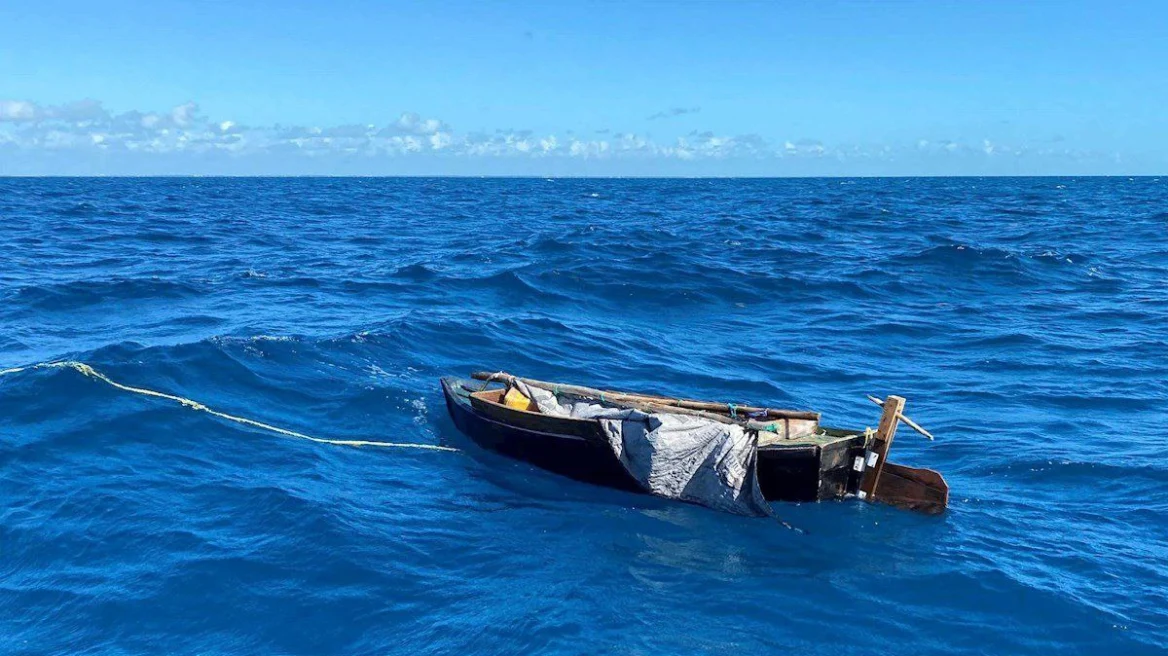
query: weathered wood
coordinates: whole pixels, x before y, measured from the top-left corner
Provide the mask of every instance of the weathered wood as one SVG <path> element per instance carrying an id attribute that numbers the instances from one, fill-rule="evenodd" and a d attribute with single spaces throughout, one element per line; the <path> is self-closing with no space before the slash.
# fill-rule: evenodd
<path id="1" fill-rule="evenodd" d="M 888 452 L 896 432 L 905 403 L 905 399 L 891 394 L 886 400 L 883 406 L 883 411 L 877 431 L 869 452 L 875 456 L 875 462 L 868 462 L 866 470 L 860 486 L 860 497 L 872 503 L 876 500 L 875 496 L 885 464 Z"/>
<path id="2" fill-rule="evenodd" d="M 521 378 L 527 384 L 553 391 L 587 397 L 616 401 L 646 402 L 665 406 L 721 413 L 729 413 L 732 404 L 736 413 L 751 414 L 766 412 L 766 417 L 778 419 L 797 419 L 818 421 L 821 417 L 818 412 L 764 408 L 753 406 L 682 399 L 652 395 L 603 390 L 574 385 L 560 384 L 526 378 Z M 504 372 L 491 373 L 487 372 L 474 372 L 471 377 L 477 380 L 490 380 L 509 381 L 515 377 Z"/>
<path id="3" fill-rule="evenodd" d="M 543 432 L 581 437 L 594 441 L 604 441 L 597 422 L 567 417 L 556 417 L 526 410 L 510 408 L 502 403 L 503 390 L 486 390 L 472 393 L 468 395 L 472 407 L 487 417 L 493 420 L 531 430 Z"/>
<path id="4" fill-rule="evenodd" d="M 948 503 L 949 489 L 947 484 L 939 473 L 929 469 L 909 467 L 887 462 L 881 475 L 879 489 L 874 495 L 876 500 L 899 508 L 940 515 L 946 508 Z"/>
<path id="5" fill-rule="evenodd" d="M 611 399 L 606 392 L 606 400 L 620 406 L 640 410 L 647 413 L 668 413 L 681 414 L 705 418 L 722 423 L 743 425 L 747 422 L 745 418 L 738 420 L 725 416 L 693 409 L 668 406 L 653 403 Z M 471 399 L 478 399 L 502 407 L 506 407 L 501 402 L 501 394 L 491 394 L 495 389 L 471 394 Z M 532 414 L 539 414 L 539 413 L 526 410 L 519 410 L 512 408 L 506 408 L 511 411 Z M 542 387 L 527 379 L 522 379 L 527 383 L 537 387 Z M 567 389 L 560 389 L 562 393 L 575 394 Z"/>
<path id="6" fill-rule="evenodd" d="M 931 441 L 935 439 L 931 433 L 913 421 L 902 413 L 899 416 L 900 420 L 913 429 L 924 436 Z M 867 398 L 874 403 L 878 405 L 883 406 L 885 402 L 871 395 L 867 395 Z"/>
<path id="7" fill-rule="evenodd" d="M 643 488 L 631 477 L 615 456 L 599 424 L 594 420 L 563 418 L 511 409 L 498 403 L 503 390 L 484 390 L 461 379 L 443 378 L 442 386 L 448 409 L 456 426 L 482 447 L 556 473 L 592 483 L 643 492 Z M 852 431 L 849 437 L 835 438 L 831 445 L 793 441 L 782 446 L 759 449 L 756 461 L 759 484 L 769 501 L 811 501 L 816 499 L 839 498 L 856 488 L 847 482 L 851 459 L 846 457 L 834 458 L 828 464 L 821 455 L 829 450 L 849 452 L 863 450 L 864 437 Z M 583 434 L 578 437 L 562 428 L 577 429 Z"/>
<path id="8" fill-rule="evenodd" d="M 502 403 L 504 389 L 481 390 L 474 386 L 462 385 L 473 407 L 493 419 L 508 423 L 518 423 L 524 427 L 544 431 L 578 435 L 592 435 L 595 419 L 583 419 L 550 415 L 531 410 L 521 410 L 508 407 Z M 817 422 L 792 420 L 786 423 L 797 428 L 778 426 L 777 439 L 764 440 L 764 435 L 768 434 L 760 429 L 759 446 L 779 446 L 788 447 L 803 446 L 822 447 L 857 437 L 863 432 L 829 428 L 812 432 L 812 428 L 818 428 Z M 642 411 L 687 414 L 705 417 L 705 413 L 670 407 L 659 407 L 647 404 L 639 407 Z M 724 423 L 735 421 L 725 416 L 713 415 L 710 419 Z M 738 419 L 739 425 L 757 425 L 759 422 Z M 616 404 L 625 407 L 635 407 L 626 403 Z"/>
<path id="9" fill-rule="evenodd" d="M 812 437 L 782 441 L 758 450 L 757 464 L 760 484 L 767 499 L 789 501 L 834 498 L 865 490 L 864 498 L 901 508 L 930 513 L 943 513 L 948 503 L 948 486 L 938 472 L 887 462 L 887 457 L 904 405 L 904 398 L 890 396 L 877 433 L 866 436 L 860 431 L 823 427 Z M 442 383 L 448 408 L 458 427 L 487 448 L 581 480 L 640 490 L 613 457 L 600 424 L 594 420 L 560 417 L 511 408 L 500 403 L 505 389 L 483 390 L 463 379 L 443 378 Z M 672 406 L 656 406 L 646 403 L 639 406 L 648 411 L 690 414 Z M 871 467 L 862 466 L 868 447 L 877 455 Z M 725 415 L 716 415 L 717 421 L 732 421 Z"/>

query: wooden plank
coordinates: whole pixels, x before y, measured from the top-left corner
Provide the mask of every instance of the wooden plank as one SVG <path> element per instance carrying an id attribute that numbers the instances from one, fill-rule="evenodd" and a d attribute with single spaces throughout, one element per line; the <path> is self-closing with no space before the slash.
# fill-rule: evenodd
<path id="1" fill-rule="evenodd" d="M 900 414 L 898 418 L 911 428 L 924 436 L 931 441 L 935 439 L 931 433 L 905 415 Z M 883 407 L 884 402 L 877 398 L 871 395 L 867 395 L 867 398 L 874 403 Z"/>
<path id="2" fill-rule="evenodd" d="M 511 408 L 500 403 L 503 390 L 487 390 L 471 393 L 469 397 L 472 407 L 484 416 L 497 422 L 527 430 L 560 435 L 567 435 L 595 439 L 603 439 L 599 424 L 594 420 L 552 416 L 530 411 Z"/>
<path id="3" fill-rule="evenodd" d="M 605 400 L 615 405 L 639 410 L 648 414 L 657 413 L 667 413 L 689 415 L 708 419 L 719 423 L 745 425 L 747 421 L 745 418 L 733 419 L 727 416 L 704 411 L 681 407 L 669 406 L 648 402 L 614 398 L 606 396 Z M 516 412 L 546 416 L 534 411 L 513 409 L 503 405 L 500 401 L 502 397 L 501 391 L 493 390 L 471 393 L 471 398 Z M 561 393 L 576 394 L 569 389 L 560 389 Z M 532 384 L 531 380 L 523 379 L 527 384 Z M 499 392 L 489 396 L 489 392 Z"/>
<path id="4" fill-rule="evenodd" d="M 909 467 L 892 463 L 887 463 L 881 475 L 879 490 L 874 495 L 877 500 L 899 508 L 932 514 L 939 514 L 944 512 L 948 504 L 949 488 L 941 475 L 933 470 Z"/>
<path id="5" fill-rule="evenodd" d="M 544 389 L 585 397 L 598 398 L 615 401 L 640 402 L 705 411 L 728 414 L 731 404 L 681 399 L 651 395 L 602 390 L 580 386 L 542 381 L 526 378 L 521 378 L 527 384 Z M 764 408 L 746 405 L 735 405 L 735 412 L 745 414 L 766 411 L 766 417 L 778 419 L 799 419 L 817 421 L 821 418 L 818 412 Z M 506 382 L 515 377 L 504 372 L 491 373 L 487 372 L 475 372 L 470 375 L 477 380 L 495 380 Z"/>
<path id="6" fill-rule="evenodd" d="M 889 450 L 899 424 L 899 417 L 902 413 L 906 400 L 901 396 L 890 395 L 886 400 L 883 407 L 883 413 L 869 453 L 875 455 L 875 463 L 871 462 L 872 455 L 867 455 L 866 469 L 864 477 L 861 483 L 859 496 L 869 502 L 874 502 L 876 498 L 876 493 L 885 464 Z"/>
<path id="7" fill-rule="evenodd" d="M 704 418 L 721 423 L 738 425 L 750 430 L 758 430 L 758 425 L 768 423 L 757 420 L 750 420 L 743 416 L 732 418 L 727 415 L 641 400 L 644 397 L 636 397 L 637 400 L 630 400 L 627 395 L 611 394 L 605 391 L 605 400 L 613 405 L 635 409 L 648 413 L 679 414 Z M 481 390 L 470 394 L 473 407 L 505 422 L 504 416 L 521 417 L 525 415 L 549 416 L 540 414 L 534 401 L 529 409 L 521 409 L 508 406 L 503 402 L 505 398 L 503 390 Z M 773 421 L 778 439 L 783 441 L 808 436 L 814 437 L 819 428 L 816 420 L 785 419 Z M 569 386 L 563 386 L 558 391 L 562 393 L 573 394 Z M 534 387 L 541 387 L 526 379 L 521 379 Z M 507 412 L 500 415 L 500 408 L 506 408 Z M 760 447 L 766 443 L 760 442 Z"/>

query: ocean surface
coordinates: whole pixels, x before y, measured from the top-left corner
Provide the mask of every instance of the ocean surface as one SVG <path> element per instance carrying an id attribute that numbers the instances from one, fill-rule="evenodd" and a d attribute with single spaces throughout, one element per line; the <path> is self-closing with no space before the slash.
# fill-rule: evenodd
<path id="1" fill-rule="evenodd" d="M 0 179 L 0 371 L 60 360 L 82 361 L 120 384 L 180 395 L 221 411 L 320 438 L 444 445 L 460 451 L 325 445 L 233 423 L 169 400 L 127 392 L 70 368 L 28 368 L 0 375 L 0 652 L 7 654 L 1048 654 L 1162 654 L 1168 641 L 1168 178 L 687 180 L 537 179 L 166 179 Z M 875 426 L 880 412 L 864 394 L 906 396 L 906 413 L 938 436 L 934 443 L 902 428 L 892 459 L 942 471 L 953 490 L 948 514 L 936 518 L 853 501 L 776 505 L 777 515 L 802 530 L 574 482 L 483 452 L 455 429 L 444 408 L 437 378 L 481 369 L 597 386 L 820 410 L 832 425 Z"/>

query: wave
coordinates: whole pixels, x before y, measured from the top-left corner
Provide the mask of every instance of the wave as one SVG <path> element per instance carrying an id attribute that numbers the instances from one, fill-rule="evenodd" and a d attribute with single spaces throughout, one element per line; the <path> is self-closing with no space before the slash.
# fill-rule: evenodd
<path id="1" fill-rule="evenodd" d="M 161 279 L 130 278 L 107 280 L 83 280 L 28 286 L 20 288 L 10 297 L 11 301 L 22 306 L 26 309 L 59 312 L 68 312 L 87 307 L 108 303 L 176 300 L 194 297 L 204 292 L 202 288 L 191 283 Z"/>
<path id="2" fill-rule="evenodd" d="M 61 358 L 87 362 L 120 383 L 181 395 L 222 411 L 313 436 L 459 446 L 462 456 L 342 449 L 282 438 L 60 369 L 0 376 L 0 467 L 5 505 L 0 573 L 16 621 L 12 641 L 67 652 L 63 640 L 124 651 L 140 647 L 117 628 L 148 616 L 146 640 L 154 650 L 368 651 L 449 646 L 451 651 L 588 650 L 604 644 L 617 651 L 830 649 L 831 628 L 859 621 L 855 650 L 1035 653 L 1091 647 L 1142 654 L 1165 642 L 1165 470 L 1159 427 L 1168 419 L 1167 257 L 1160 239 L 1168 185 L 1089 179 L 825 180 L 187 180 L 0 180 L 0 249 L 0 369 Z M 790 504 L 778 511 L 808 535 L 567 481 L 472 449 L 445 412 L 438 376 L 500 369 L 545 380 L 822 410 L 826 424 L 863 428 L 880 416 L 863 394 L 902 394 L 911 417 L 938 436 L 929 443 L 903 428 L 894 445 L 895 462 L 942 471 L 953 489 L 951 513 L 930 519 L 858 502 Z M 611 598 L 654 629 L 629 638 L 627 626 L 592 611 Z M 736 614 L 735 646 L 725 644 L 724 610 L 746 594 L 758 603 Z M 794 608 L 782 633 L 775 635 L 774 608 Z M 878 617 L 864 611 L 870 601 L 890 611 Z M 880 552 L 879 567 L 855 566 Z"/>
<path id="3" fill-rule="evenodd" d="M 1168 467 L 1149 463 L 1143 459 L 1135 459 L 1119 456 L 1095 461 L 1076 461 L 1063 458 L 1039 459 L 1020 459 L 1010 463 L 1009 470 L 1016 482 L 1028 485 L 1041 485 L 1065 495 L 1068 490 L 1075 490 L 1082 495 L 1107 495 L 1114 502 L 1119 498 L 1138 499 L 1168 485 Z"/>

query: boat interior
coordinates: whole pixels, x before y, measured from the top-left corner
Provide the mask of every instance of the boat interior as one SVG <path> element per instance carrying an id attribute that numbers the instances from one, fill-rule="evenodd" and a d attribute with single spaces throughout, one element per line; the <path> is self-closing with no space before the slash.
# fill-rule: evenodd
<path id="1" fill-rule="evenodd" d="M 779 419 L 773 431 L 759 430 L 759 449 L 794 448 L 812 446 L 824 446 L 851 439 L 866 432 L 821 426 L 817 420 L 805 419 L 783 420 Z M 530 399 L 517 399 L 512 392 L 513 388 L 498 382 L 493 382 L 497 387 L 484 389 L 481 383 L 475 385 L 463 384 L 465 389 L 475 406 L 501 419 L 505 419 L 508 414 L 514 417 L 533 416 L 545 417 Z M 612 407 L 635 407 L 635 405 L 607 399 L 603 400 L 561 392 L 557 396 L 565 400 L 584 400 Z M 701 412 L 732 419 L 730 404 L 722 404 L 723 409 L 712 408 Z M 569 421 L 589 424 L 595 420 L 585 419 L 561 418 Z M 655 397 L 664 400 L 670 400 L 665 397 Z"/>

